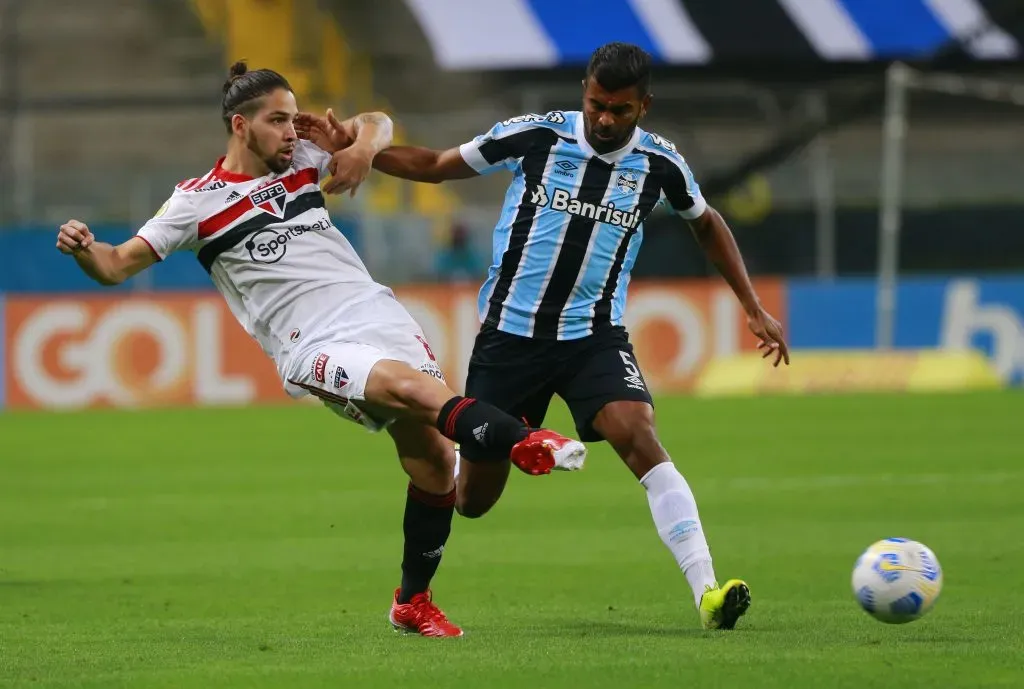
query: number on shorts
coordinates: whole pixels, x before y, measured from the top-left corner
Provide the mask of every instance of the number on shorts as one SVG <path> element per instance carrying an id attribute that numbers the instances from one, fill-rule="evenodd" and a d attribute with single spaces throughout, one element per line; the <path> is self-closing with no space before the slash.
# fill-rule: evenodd
<path id="1" fill-rule="evenodd" d="M 623 362 L 628 375 L 638 378 L 640 378 L 640 372 L 637 366 L 631 358 L 630 352 L 620 350 L 620 356 Z"/>

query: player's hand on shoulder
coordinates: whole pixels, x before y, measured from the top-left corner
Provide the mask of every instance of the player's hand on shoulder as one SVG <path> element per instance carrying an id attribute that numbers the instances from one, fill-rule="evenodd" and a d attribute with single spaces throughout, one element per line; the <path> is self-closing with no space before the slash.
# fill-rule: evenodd
<path id="1" fill-rule="evenodd" d="M 333 154 L 352 145 L 354 138 L 348 128 L 336 118 L 332 110 L 328 109 L 324 115 L 317 115 L 305 112 L 298 113 L 293 122 L 298 138 L 309 141 L 326 152 Z"/>
<path id="2" fill-rule="evenodd" d="M 89 248 L 93 243 L 95 239 L 93 235 L 86 224 L 76 220 L 72 219 L 60 226 L 57 241 L 57 247 L 62 253 L 70 255 Z"/>
<path id="3" fill-rule="evenodd" d="M 762 358 L 766 359 L 774 355 L 773 366 L 777 367 L 783 362 L 789 366 L 790 360 L 788 348 L 781 323 L 762 307 L 748 317 L 748 325 L 753 334 L 759 338 L 758 348 L 762 353 Z"/>

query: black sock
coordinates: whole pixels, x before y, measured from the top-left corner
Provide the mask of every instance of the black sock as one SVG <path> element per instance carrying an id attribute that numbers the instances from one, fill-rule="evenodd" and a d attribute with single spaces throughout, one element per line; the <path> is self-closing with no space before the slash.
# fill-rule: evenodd
<path id="1" fill-rule="evenodd" d="M 398 599 L 398 603 L 407 603 L 415 595 L 426 591 L 439 565 L 445 544 L 450 533 L 456 494 L 454 490 L 446 495 L 437 495 L 426 492 L 409 483 L 404 519 L 404 549 L 401 588 Z"/>
<path id="2" fill-rule="evenodd" d="M 437 428 L 448 438 L 460 444 L 460 455 L 471 461 L 497 461 L 508 458 L 512 447 L 527 436 L 530 430 L 525 424 L 490 404 L 471 398 L 455 396 L 442 407 L 437 422 Z"/>

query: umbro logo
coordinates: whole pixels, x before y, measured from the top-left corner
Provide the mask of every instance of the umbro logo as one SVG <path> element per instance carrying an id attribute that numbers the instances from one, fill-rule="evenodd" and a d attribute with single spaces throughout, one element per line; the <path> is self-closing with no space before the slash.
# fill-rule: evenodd
<path id="1" fill-rule="evenodd" d="M 556 161 L 553 167 L 558 168 L 553 171 L 556 174 L 567 177 L 575 177 L 574 172 L 578 170 L 578 166 L 572 162 L 567 160 Z"/>
<path id="2" fill-rule="evenodd" d="M 236 201 L 242 198 L 240 194 L 236 191 L 232 191 L 226 198 L 226 202 L 228 203 Z"/>
<path id="3" fill-rule="evenodd" d="M 646 390 L 643 380 L 637 376 L 630 375 L 623 378 L 629 388 L 637 390 L 642 391 Z"/>

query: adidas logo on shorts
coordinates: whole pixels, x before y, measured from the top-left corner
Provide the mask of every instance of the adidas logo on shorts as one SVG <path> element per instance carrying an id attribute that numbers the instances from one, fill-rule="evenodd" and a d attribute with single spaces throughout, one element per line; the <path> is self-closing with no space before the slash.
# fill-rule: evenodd
<path id="1" fill-rule="evenodd" d="M 474 429 L 473 433 L 476 440 L 483 444 L 489 423 L 485 422 L 484 424 Z"/>

